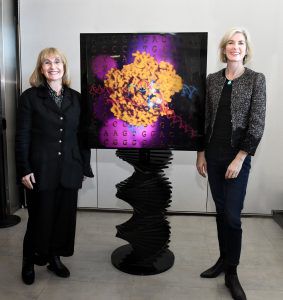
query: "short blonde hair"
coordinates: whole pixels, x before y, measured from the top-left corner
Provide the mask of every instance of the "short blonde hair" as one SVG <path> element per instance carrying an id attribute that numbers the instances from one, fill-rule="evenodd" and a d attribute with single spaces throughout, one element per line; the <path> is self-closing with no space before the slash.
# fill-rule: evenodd
<path id="1" fill-rule="evenodd" d="M 241 33 L 245 37 L 246 47 L 246 54 L 243 61 L 243 64 L 247 63 L 251 58 L 252 56 L 253 51 L 251 46 L 251 42 L 249 33 L 244 28 L 236 27 L 234 28 L 232 28 L 227 31 L 222 38 L 219 45 L 219 53 L 220 61 L 224 63 L 228 62 L 227 61 L 226 55 L 224 52 L 226 46 L 228 42 L 232 37 L 234 35 L 237 33 Z"/>
<path id="2" fill-rule="evenodd" d="M 62 78 L 62 84 L 69 87 L 70 85 L 70 80 L 69 69 L 66 57 L 65 56 L 60 50 L 56 48 L 50 47 L 51 48 L 46 48 L 41 51 L 38 56 L 36 66 L 29 80 L 31 86 L 36 87 L 37 87 L 45 83 L 46 80 L 44 75 L 41 73 L 42 65 L 45 59 L 50 56 L 59 56 L 63 63 L 64 69 L 64 74 Z"/>

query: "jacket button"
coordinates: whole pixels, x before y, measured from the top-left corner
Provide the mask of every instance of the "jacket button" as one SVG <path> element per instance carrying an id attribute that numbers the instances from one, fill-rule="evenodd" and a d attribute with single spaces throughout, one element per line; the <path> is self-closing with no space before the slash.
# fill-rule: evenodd
<path id="1" fill-rule="evenodd" d="M 63 120 L 63 117 L 60 117 L 60 120 Z"/>
<path id="2" fill-rule="evenodd" d="M 59 143 L 62 143 L 62 140 L 59 140 Z"/>
<path id="3" fill-rule="evenodd" d="M 64 131 L 63 130 L 63 128 L 60 128 L 60 132 Z"/>
<path id="4" fill-rule="evenodd" d="M 59 157 L 62 153 L 60 152 L 58 152 Z"/>

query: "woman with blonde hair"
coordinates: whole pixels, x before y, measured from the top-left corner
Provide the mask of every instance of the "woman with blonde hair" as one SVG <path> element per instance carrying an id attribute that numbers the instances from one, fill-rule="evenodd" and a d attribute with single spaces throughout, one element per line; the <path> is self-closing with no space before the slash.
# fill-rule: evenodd
<path id="1" fill-rule="evenodd" d="M 242 28 L 232 28 L 226 32 L 219 45 L 220 61 L 227 64 L 225 68 L 207 76 L 205 128 L 205 140 L 203 150 L 198 152 L 196 165 L 199 174 L 205 177 L 207 173 L 212 196 L 216 207 L 216 221 L 220 254 L 216 264 L 201 274 L 201 278 L 216 278 L 220 273 L 225 272 L 225 283 L 234 299 L 245 300 L 246 296 L 237 276 L 237 266 L 239 266 L 242 240 L 241 213 L 243 208 L 251 163 L 251 158 L 255 153 L 263 133 L 265 121 L 266 91 L 265 78 L 263 74 L 254 71 L 244 66 L 251 59 L 252 50 L 248 32 Z"/>
<path id="2" fill-rule="evenodd" d="M 34 264 L 41 265 L 49 263 L 48 269 L 60 277 L 70 277 L 69 269 L 61 262 L 60 256 L 71 256 L 74 251 L 74 246 L 78 189 L 82 187 L 83 176 L 93 177 L 90 165 L 90 151 L 84 144 L 84 134 L 85 130 L 84 113 L 80 93 L 70 88 L 70 82 L 68 66 L 66 58 L 62 52 L 55 48 L 46 48 L 39 53 L 36 66 L 30 78 L 30 83 L 32 87 L 23 92 L 20 98 L 18 109 L 15 147 L 18 178 L 26 189 L 27 205 L 29 218 L 23 244 L 22 278 L 25 284 L 33 284 L 35 277 Z"/>

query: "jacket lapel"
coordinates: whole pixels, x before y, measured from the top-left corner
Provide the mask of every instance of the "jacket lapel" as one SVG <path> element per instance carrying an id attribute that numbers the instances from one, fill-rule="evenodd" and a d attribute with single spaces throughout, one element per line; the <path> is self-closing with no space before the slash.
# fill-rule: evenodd
<path id="1" fill-rule="evenodd" d="M 65 87 L 64 96 L 62 103 L 61 110 L 64 112 L 69 109 L 69 108 L 73 103 L 72 96 L 69 88 Z"/>
<path id="2" fill-rule="evenodd" d="M 55 102 L 49 95 L 48 89 L 45 87 L 43 86 L 39 88 L 38 92 L 38 96 L 42 98 L 43 98 L 43 104 L 49 109 L 57 113 L 58 114 L 60 114 L 68 109 L 72 104 L 73 103 L 70 90 L 69 88 L 65 87 L 64 97 L 62 103 L 61 109 L 59 108 Z"/>
<path id="3" fill-rule="evenodd" d="M 48 90 L 45 86 L 41 86 L 38 90 L 38 96 L 42 98 L 43 99 L 43 103 L 46 107 L 46 108 L 51 110 L 59 114 L 61 113 L 59 108 L 56 104 L 55 101 L 53 101 L 49 95 Z"/>

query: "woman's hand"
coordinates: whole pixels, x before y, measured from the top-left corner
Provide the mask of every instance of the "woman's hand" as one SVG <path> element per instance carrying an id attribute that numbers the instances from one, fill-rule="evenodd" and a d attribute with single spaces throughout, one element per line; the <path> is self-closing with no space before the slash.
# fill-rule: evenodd
<path id="1" fill-rule="evenodd" d="M 206 177 L 207 169 L 207 165 L 205 157 L 205 152 L 203 151 L 199 152 L 197 152 L 197 158 L 196 165 L 198 172 L 201 176 Z"/>
<path id="2" fill-rule="evenodd" d="M 236 157 L 235 158 L 229 165 L 225 174 L 225 179 L 230 179 L 237 178 L 241 170 L 243 162 L 245 159 L 247 155 L 248 154 L 244 151 L 240 150 Z"/>
<path id="3" fill-rule="evenodd" d="M 21 178 L 23 179 L 21 180 L 23 185 L 27 188 L 29 189 L 33 189 L 33 185 L 35 182 L 35 178 L 33 173 L 31 173 L 27 175 Z"/>

